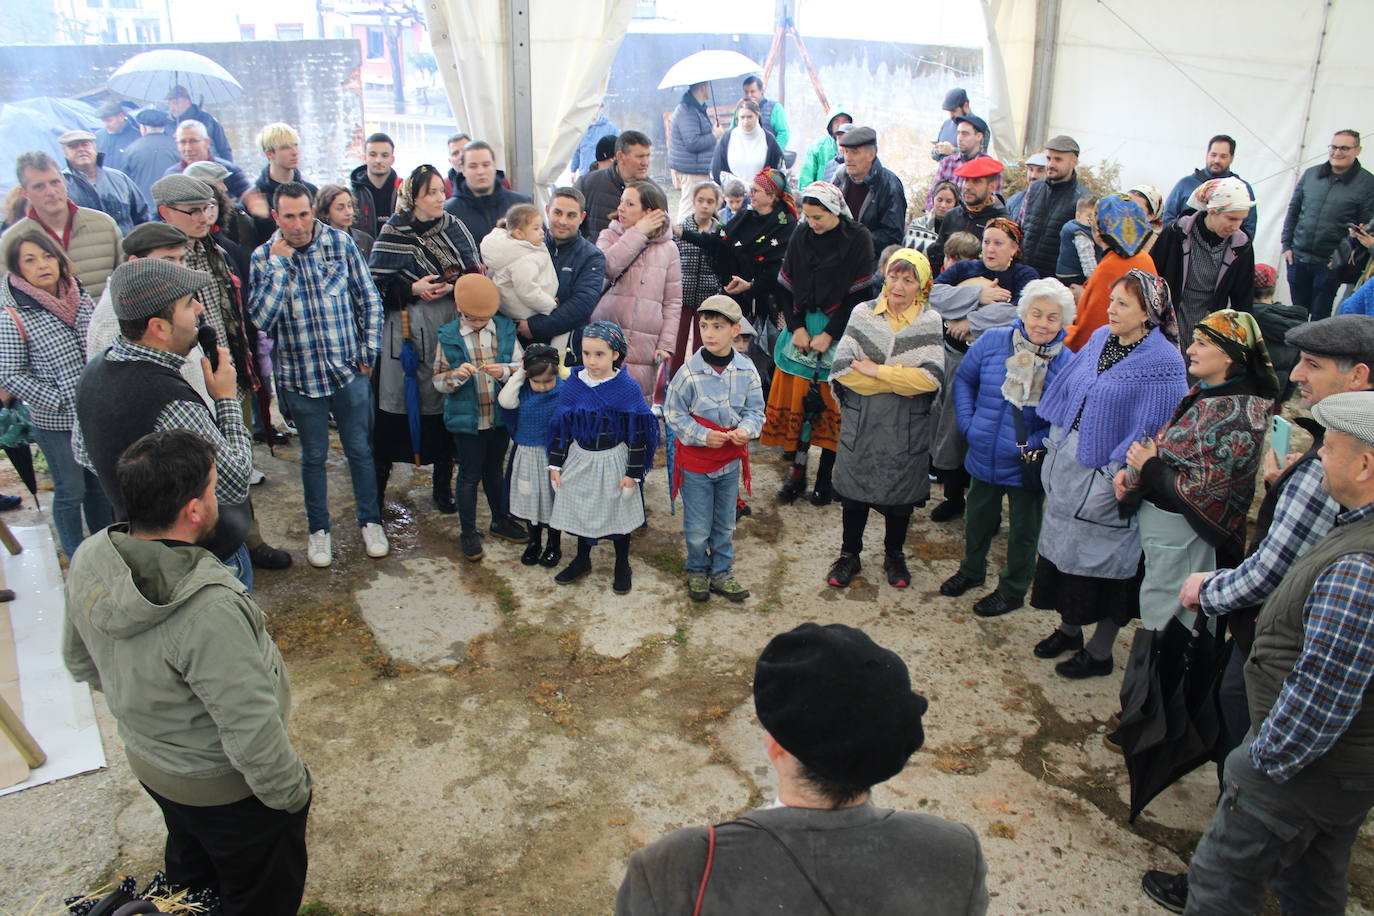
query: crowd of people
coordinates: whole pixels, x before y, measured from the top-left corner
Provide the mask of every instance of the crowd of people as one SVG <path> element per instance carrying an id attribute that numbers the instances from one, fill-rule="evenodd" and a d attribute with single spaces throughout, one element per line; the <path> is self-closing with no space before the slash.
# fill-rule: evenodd
<path id="1" fill-rule="evenodd" d="M 1274 303 L 1277 271 L 1255 255 L 1253 188 L 1232 172 L 1236 141 L 1213 136 L 1203 166 L 1164 195 L 1147 183 L 1094 199 L 1078 179 L 1079 143 L 1061 134 L 1025 160 L 1030 185 L 1007 197 L 987 125 L 953 89 L 929 188 L 910 188 L 878 158 L 879 134 L 839 106 L 792 176 L 786 111 L 751 76 L 729 126 L 713 122 L 702 83 L 685 91 L 667 132 L 679 208 L 649 175 L 653 143 L 645 132 L 602 130 L 579 153 L 576 185 L 554 188 L 543 209 L 508 183 L 490 143 L 455 133 L 446 175 L 429 163 L 398 174 L 390 137 L 367 136 L 362 166 L 318 188 L 301 176 L 298 132 L 277 122 L 257 135 L 267 166 L 250 182 L 217 122 L 174 90 L 167 111 L 141 110 L 136 140 L 120 106 L 106 107 L 106 135 L 64 133 L 65 165 L 34 151 L 15 163 L 23 204 L 0 239 L 0 388 L 27 405 L 53 480 L 54 526 L 71 567 L 67 660 L 74 674 L 107 692 L 136 773 L 167 816 L 171 880 L 217 891 L 228 913 L 294 913 L 303 886 L 310 775 L 286 738 L 287 682 L 252 595 L 253 568 L 283 569 L 291 554 L 264 542 L 252 509 L 252 438 L 276 439 L 271 402 L 299 439 L 309 565 L 326 568 L 334 556 L 325 467 L 333 424 L 348 465 L 360 538 L 370 558 L 389 554 L 382 506 L 394 462 L 431 466 L 434 509 L 457 516 L 461 555 L 481 562 L 484 534 L 525 545 L 520 561 L 568 585 L 589 575 L 596 542 L 613 544 L 612 590 L 632 591 L 631 536 L 646 524 L 642 486 L 667 438 L 675 456 L 670 491 L 683 502 L 684 588 L 692 601 L 749 599 L 734 570 L 736 524 L 750 512 L 752 443 L 779 449 L 788 469 L 778 502 L 841 503 L 836 558 L 820 578 L 839 589 L 861 576 L 868 516 L 883 517 L 882 579 L 908 589 L 907 534 L 938 480 L 944 496 L 917 524 L 965 519 L 964 559 L 938 589 L 952 598 L 983 587 L 971 610 L 992 619 L 1029 604 L 1060 615 L 1055 630 L 1028 650 L 1072 680 L 1111 676 L 1119 630 L 1138 617 L 1137 641 L 1172 625 L 1232 633 L 1219 702 L 1225 721 L 1223 799 L 1186 875 L 1146 874 L 1144 891 L 1177 913 L 1254 913 L 1269 885 L 1293 912 L 1340 912 L 1351 846 L 1373 798 L 1374 675 L 1374 283 L 1369 282 L 1374 176 L 1359 165 L 1360 134 L 1338 130 L 1324 162 L 1305 171 L 1287 208 L 1281 254 L 1294 304 Z M 983 853 L 967 827 L 869 806 L 870 788 L 898 773 L 921 742 L 924 704 L 899 658 L 851 627 L 806 625 L 775 638 L 759 659 L 753 693 L 785 809 L 667 838 L 634 856 L 617 905 L 623 913 L 799 908 L 926 896 L 938 912 L 986 911 Z M 1292 389 L 1314 416 L 1312 448 L 1294 455 L 1265 438 Z M 175 158 L 153 177 L 139 146 L 172 126 Z M 1010 529 L 996 588 L 984 586 L 1005 499 Z M 247 627 L 202 623 L 201 609 L 232 606 Z M 247 852 L 224 835 L 228 823 L 262 836 Z M 1246 519 L 1261 481 L 1265 495 L 1249 538 Z M 211 711 L 167 722 L 167 704 Z M 1354 292 L 1329 318 L 1341 282 Z M 128 682 L 157 657 L 157 677 Z M 479 489 L 490 521 L 478 526 Z"/>

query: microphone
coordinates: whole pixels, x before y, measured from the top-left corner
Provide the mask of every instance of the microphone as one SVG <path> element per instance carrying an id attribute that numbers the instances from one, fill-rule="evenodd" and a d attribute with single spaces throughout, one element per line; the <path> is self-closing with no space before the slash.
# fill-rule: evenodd
<path id="1" fill-rule="evenodd" d="M 217 371 L 219 358 L 216 334 L 214 328 L 207 325 L 201 325 L 197 332 L 197 340 L 210 364 L 212 372 Z"/>

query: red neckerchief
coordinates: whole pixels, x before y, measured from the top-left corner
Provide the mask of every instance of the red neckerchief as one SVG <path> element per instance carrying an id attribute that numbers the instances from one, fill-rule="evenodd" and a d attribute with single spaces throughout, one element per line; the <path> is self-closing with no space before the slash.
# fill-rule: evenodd
<path id="1" fill-rule="evenodd" d="M 58 241 L 64 251 L 68 249 L 70 238 L 74 227 L 75 217 L 79 207 L 68 199 L 69 217 L 66 227 L 61 237 L 41 219 L 34 207 L 30 204 L 27 215 L 31 219 L 38 223 L 48 234 Z"/>
<path id="2" fill-rule="evenodd" d="M 748 445 L 729 443 L 716 447 L 687 445 L 679 438 L 676 445 L 676 457 L 670 499 L 675 499 L 682 483 L 684 471 L 705 474 L 718 470 L 737 458 L 742 461 L 741 478 L 747 493 L 752 496 Z M 694 414 L 691 418 L 706 429 L 721 432 L 732 431 Z"/>

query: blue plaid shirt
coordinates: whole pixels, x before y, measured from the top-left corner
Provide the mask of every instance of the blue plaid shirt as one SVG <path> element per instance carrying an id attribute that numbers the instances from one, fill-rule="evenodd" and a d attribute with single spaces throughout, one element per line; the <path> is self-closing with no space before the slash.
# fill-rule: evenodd
<path id="1" fill-rule="evenodd" d="M 1200 591 L 1200 605 L 1207 615 L 1214 616 L 1261 604 L 1277 587 L 1296 559 L 1334 528 L 1340 507 L 1322 487 L 1323 473 L 1320 461 L 1313 460 L 1306 463 L 1286 480 L 1276 502 L 1271 525 L 1258 547 L 1235 569 L 1221 570 L 1206 580 Z"/>
<path id="2" fill-rule="evenodd" d="M 1374 551 L 1347 554 L 1327 567 L 1317 578 L 1304 606 L 1303 650 L 1284 682 L 1274 705 L 1259 728 L 1248 752 L 1253 766 L 1279 783 L 1286 781 L 1332 748 L 1361 708 L 1374 670 Z M 1338 515 L 1336 526 L 1348 525 L 1374 514 L 1374 502 Z"/>
<path id="3" fill-rule="evenodd" d="M 327 397 L 353 379 L 362 367 L 372 367 L 379 352 L 382 321 L 382 302 L 364 259 L 350 236 L 316 221 L 315 237 L 307 247 L 295 251 L 288 257 L 272 254 L 270 249 L 279 232 L 252 253 L 250 315 L 260 330 L 275 339 L 274 360 L 280 383 L 287 389 L 309 397 Z"/>
<path id="4" fill-rule="evenodd" d="M 737 352 L 733 352 L 731 362 L 719 373 L 704 360 L 699 350 L 690 356 L 671 381 L 664 400 L 663 411 L 666 422 L 674 435 L 686 445 L 705 447 L 708 428 L 697 422 L 692 416 L 698 416 L 726 429 L 743 428 L 752 439 L 760 434 L 765 418 L 761 382 L 752 360 Z M 717 476 L 729 472 L 738 464 L 734 461 L 708 476 Z"/>

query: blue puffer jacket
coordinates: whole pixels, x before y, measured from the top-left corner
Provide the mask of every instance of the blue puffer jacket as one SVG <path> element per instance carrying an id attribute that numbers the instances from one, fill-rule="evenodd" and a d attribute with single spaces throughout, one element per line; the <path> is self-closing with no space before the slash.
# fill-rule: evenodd
<path id="1" fill-rule="evenodd" d="M 1018 319 L 1011 325 L 987 330 L 971 346 L 958 368 L 954 382 L 954 397 L 958 429 L 968 443 L 965 466 L 970 475 L 984 482 L 1002 486 L 1022 486 L 1021 463 L 1011 405 L 1002 395 L 1002 386 L 1006 376 L 1006 361 L 1012 351 L 1012 334 L 1023 334 L 1024 324 Z M 1034 407 L 1023 408 L 1029 450 L 1040 449 L 1051 425 L 1038 416 Z M 1045 386 L 1070 363 L 1075 355 L 1064 346 L 1050 363 Z M 1065 335 L 1062 329 L 1055 341 L 1062 341 Z"/>

